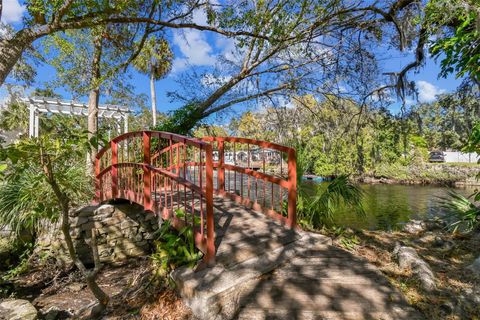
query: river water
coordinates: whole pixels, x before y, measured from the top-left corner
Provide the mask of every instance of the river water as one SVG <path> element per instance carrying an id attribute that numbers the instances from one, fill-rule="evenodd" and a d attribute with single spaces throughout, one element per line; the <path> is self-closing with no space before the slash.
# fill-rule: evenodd
<path id="1" fill-rule="evenodd" d="M 393 230 L 401 228 L 403 224 L 411 219 L 426 218 L 438 216 L 442 217 L 445 213 L 439 205 L 439 197 L 445 197 L 450 189 L 446 187 L 434 186 L 402 185 L 372 184 L 361 184 L 360 187 L 364 192 L 363 206 L 365 213 L 362 217 L 349 208 L 339 208 L 334 215 L 334 223 L 339 226 L 350 227 L 355 229 L 382 230 Z M 461 194 L 468 196 L 474 192 L 476 187 L 454 188 L 454 190 Z M 316 184 L 312 182 L 305 182 L 309 188 L 326 188 L 326 183 Z"/>

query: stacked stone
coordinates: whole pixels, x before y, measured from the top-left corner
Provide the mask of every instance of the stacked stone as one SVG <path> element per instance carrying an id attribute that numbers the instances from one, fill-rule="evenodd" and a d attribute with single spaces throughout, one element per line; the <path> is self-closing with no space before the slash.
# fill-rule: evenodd
<path id="1" fill-rule="evenodd" d="M 89 244 L 92 236 L 92 231 L 96 231 L 97 246 L 101 262 L 112 264 L 124 261 L 130 257 L 144 256 L 150 253 L 152 248 L 152 241 L 159 226 L 159 219 L 153 214 L 145 211 L 139 206 L 128 204 L 119 204 L 115 205 L 107 204 L 99 206 L 87 206 L 71 212 L 70 219 L 70 233 L 78 255 L 83 262 L 88 264 L 93 263 L 92 249 Z M 70 261 L 63 235 L 58 226 L 54 230 L 42 236 L 38 244 L 38 250 L 45 252 L 53 256 L 62 263 L 69 263 Z"/>

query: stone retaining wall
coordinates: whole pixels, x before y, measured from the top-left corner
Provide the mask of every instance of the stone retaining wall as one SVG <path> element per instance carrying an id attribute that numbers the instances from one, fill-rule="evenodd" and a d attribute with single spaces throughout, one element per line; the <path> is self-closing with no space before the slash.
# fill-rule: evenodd
<path id="1" fill-rule="evenodd" d="M 88 206 L 72 211 L 70 215 L 71 234 L 77 253 L 83 262 L 87 264 L 93 264 L 92 250 L 89 244 L 93 230 L 96 230 L 98 251 L 102 263 L 116 263 L 124 261 L 130 257 L 144 256 L 150 253 L 153 245 L 154 232 L 159 229 L 159 220 L 153 213 L 145 212 L 141 206 L 128 204 L 107 204 L 99 206 Z M 49 230 L 39 237 L 36 252 L 41 256 L 49 255 L 54 257 L 63 264 L 70 263 L 70 259 L 59 224 L 48 226 Z"/>

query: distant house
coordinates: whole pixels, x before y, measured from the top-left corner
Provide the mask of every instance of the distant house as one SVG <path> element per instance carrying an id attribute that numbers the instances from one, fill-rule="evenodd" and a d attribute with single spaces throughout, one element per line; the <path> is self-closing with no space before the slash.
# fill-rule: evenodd
<path id="1" fill-rule="evenodd" d="M 458 151 L 444 151 L 445 161 L 447 163 L 456 163 L 454 162 L 461 163 L 476 163 L 479 159 L 480 155 L 476 153 L 466 153 Z"/>
<path id="2" fill-rule="evenodd" d="M 476 153 L 466 153 L 458 151 L 431 151 L 429 155 L 429 162 L 450 163 L 476 163 L 480 159 L 480 155 Z"/>
<path id="3" fill-rule="evenodd" d="M 249 151 L 247 150 L 239 150 L 235 152 L 229 151 L 225 151 L 224 155 L 225 163 L 232 164 L 236 161 L 237 162 L 248 162 L 249 159 L 252 162 L 256 162 L 265 160 L 266 163 L 272 164 L 276 163 L 280 163 L 281 157 L 279 152 L 275 150 L 266 148 L 264 149 L 254 149 Z M 218 158 L 218 154 L 213 153 L 214 159 Z"/>

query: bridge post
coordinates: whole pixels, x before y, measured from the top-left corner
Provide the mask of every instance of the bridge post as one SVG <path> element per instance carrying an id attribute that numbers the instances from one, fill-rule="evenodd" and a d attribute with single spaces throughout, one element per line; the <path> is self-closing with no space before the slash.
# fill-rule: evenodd
<path id="1" fill-rule="evenodd" d="M 103 191 L 101 179 L 99 176 L 100 174 L 100 161 L 98 157 L 97 156 L 95 163 L 95 201 L 98 205 L 102 200 L 102 189 Z"/>
<path id="2" fill-rule="evenodd" d="M 117 198 L 118 194 L 118 166 L 117 168 L 118 160 L 118 148 L 117 144 L 113 139 L 111 142 L 111 150 L 112 156 L 111 163 L 112 167 L 111 171 L 112 189 L 112 199 L 113 199 Z"/>
<path id="3" fill-rule="evenodd" d="M 153 207 L 152 203 L 151 188 L 151 180 L 152 180 L 150 167 L 151 161 L 150 146 L 151 148 L 151 136 L 150 132 L 145 132 L 144 130 L 143 135 L 143 152 L 144 156 L 143 163 L 143 192 L 144 200 L 143 198 L 144 205 L 144 209 L 152 211 Z"/>
<path id="4" fill-rule="evenodd" d="M 297 191 L 297 179 L 296 158 L 296 154 L 295 149 L 289 149 L 288 154 L 288 177 L 289 181 L 288 186 L 288 225 L 292 228 L 296 228 L 296 213 Z"/>
<path id="5" fill-rule="evenodd" d="M 206 163 L 206 190 L 205 194 L 206 198 L 207 237 L 207 248 L 205 258 L 205 262 L 209 265 L 213 265 L 215 261 L 215 243 L 214 222 L 213 199 L 213 166 L 212 145 L 207 144 L 205 147 Z"/>
<path id="6" fill-rule="evenodd" d="M 220 193 L 220 194 L 224 194 L 225 190 L 225 178 L 224 157 L 224 141 L 219 139 L 218 144 L 218 165 L 217 172 L 218 176 L 217 183 L 217 188 Z M 212 143 L 214 142 L 213 140 Z"/>

